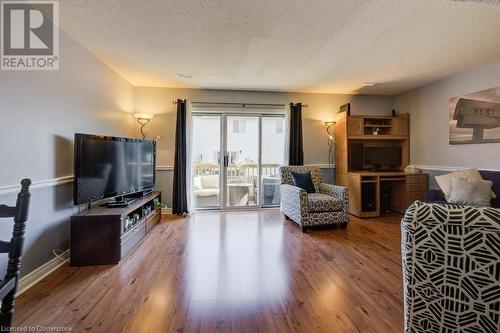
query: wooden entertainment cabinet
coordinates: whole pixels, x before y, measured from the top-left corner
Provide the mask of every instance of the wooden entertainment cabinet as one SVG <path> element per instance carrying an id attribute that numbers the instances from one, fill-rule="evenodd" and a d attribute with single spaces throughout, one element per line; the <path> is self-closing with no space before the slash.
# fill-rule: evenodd
<path id="1" fill-rule="evenodd" d="M 386 209 L 402 213 L 416 200 L 425 200 L 428 184 L 427 174 L 410 174 L 403 171 L 409 163 L 409 114 L 402 114 L 395 116 L 348 115 L 346 111 L 338 114 L 335 126 L 335 135 L 336 147 L 335 151 L 336 163 L 336 183 L 349 188 L 350 213 L 360 217 L 379 217 Z M 366 165 L 362 155 L 365 147 L 374 148 L 391 148 L 401 152 L 400 164 L 393 166 L 394 170 L 388 171 L 370 171 L 370 165 Z M 384 154 L 379 158 L 384 160 Z"/>
<path id="2" fill-rule="evenodd" d="M 161 192 L 153 192 L 136 200 L 126 207 L 120 208 L 109 208 L 105 206 L 96 206 L 72 216 L 70 223 L 70 266 L 77 266 L 117 264 L 126 257 L 135 246 L 161 221 L 161 208 L 155 202 L 161 203 Z"/>

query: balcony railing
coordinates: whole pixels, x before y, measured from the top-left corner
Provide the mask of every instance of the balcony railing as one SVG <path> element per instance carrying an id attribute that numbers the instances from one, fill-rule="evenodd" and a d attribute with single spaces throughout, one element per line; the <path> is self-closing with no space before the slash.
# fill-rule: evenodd
<path id="1" fill-rule="evenodd" d="M 245 162 L 233 163 L 226 167 L 227 186 L 238 186 L 238 184 L 245 185 L 245 192 L 248 194 L 244 200 L 234 199 L 231 191 L 237 191 L 233 187 L 229 193 L 229 200 L 231 205 L 236 201 L 241 203 L 235 205 L 249 205 L 257 203 L 257 190 L 259 182 L 259 166 L 256 162 L 246 161 Z M 218 200 L 218 185 L 219 177 L 213 178 L 220 175 L 220 165 L 217 163 L 201 163 L 197 162 L 193 164 L 193 175 L 197 181 L 194 182 L 195 197 L 198 207 L 217 205 Z M 259 192 L 261 197 L 260 201 L 262 205 L 275 206 L 279 204 L 280 196 L 279 186 L 280 182 L 279 177 L 279 170 L 280 164 L 261 164 L 261 170 L 262 188 Z M 207 192 L 212 194 L 208 196 Z"/>
<path id="2" fill-rule="evenodd" d="M 240 163 L 229 164 L 227 171 L 228 182 L 232 181 L 241 182 L 248 182 L 249 180 L 256 179 L 258 175 L 258 164 L 254 162 L 244 162 Z M 220 171 L 220 165 L 217 163 L 194 163 L 193 165 L 194 176 L 209 175 L 219 175 Z M 262 164 L 262 176 L 267 177 L 279 178 L 279 170 L 280 164 Z"/>

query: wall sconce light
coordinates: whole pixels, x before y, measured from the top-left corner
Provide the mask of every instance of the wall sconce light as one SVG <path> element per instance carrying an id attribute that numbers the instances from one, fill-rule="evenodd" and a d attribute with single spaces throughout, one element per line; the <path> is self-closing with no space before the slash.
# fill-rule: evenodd
<path id="1" fill-rule="evenodd" d="M 334 137 L 334 132 L 332 132 L 332 126 L 334 131 L 334 125 L 337 123 L 334 121 L 325 121 L 324 124 L 326 126 L 326 130 L 328 135 L 328 163 L 332 173 L 331 177 L 333 182 L 334 172 L 334 161 L 333 146 L 335 142 Z"/>
<path id="2" fill-rule="evenodd" d="M 147 138 L 146 137 L 146 133 L 144 131 L 144 127 L 148 124 L 149 124 L 154 115 L 145 113 L 135 113 L 134 116 L 139 124 L 141 125 L 140 130 L 143 139 Z"/>

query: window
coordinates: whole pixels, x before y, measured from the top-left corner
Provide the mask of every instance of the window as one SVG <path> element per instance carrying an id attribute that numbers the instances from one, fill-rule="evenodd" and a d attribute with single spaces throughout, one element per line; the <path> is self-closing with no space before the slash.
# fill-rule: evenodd
<path id="1" fill-rule="evenodd" d="M 214 159 L 212 159 L 218 163 L 220 163 L 220 151 L 214 151 L 213 154 Z"/>
<path id="2" fill-rule="evenodd" d="M 238 120 L 233 120 L 233 133 L 245 133 L 246 129 L 246 124 L 245 120 L 241 120 L 242 119 Z"/>
<path id="3" fill-rule="evenodd" d="M 284 121 L 280 119 L 276 121 L 276 134 L 283 134 L 284 126 Z"/>
<path id="4" fill-rule="evenodd" d="M 232 164 L 233 164 L 237 163 L 240 159 L 241 151 L 230 151 L 228 152 L 229 158 L 229 163 Z"/>

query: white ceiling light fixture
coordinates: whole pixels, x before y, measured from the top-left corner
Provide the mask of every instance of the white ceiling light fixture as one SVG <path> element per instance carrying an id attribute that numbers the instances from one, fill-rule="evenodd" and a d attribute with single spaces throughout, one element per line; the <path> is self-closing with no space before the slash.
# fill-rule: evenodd
<path id="1" fill-rule="evenodd" d="M 371 87 L 376 85 L 378 83 L 369 82 L 366 82 L 362 83 L 362 86 L 365 87 Z"/>
<path id="2" fill-rule="evenodd" d="M 178 73 L 175 75 L 179 78 L 184 79 L 193 79 L 194 77 L 194 75 L 192 74 L 180 73 Z"/>

